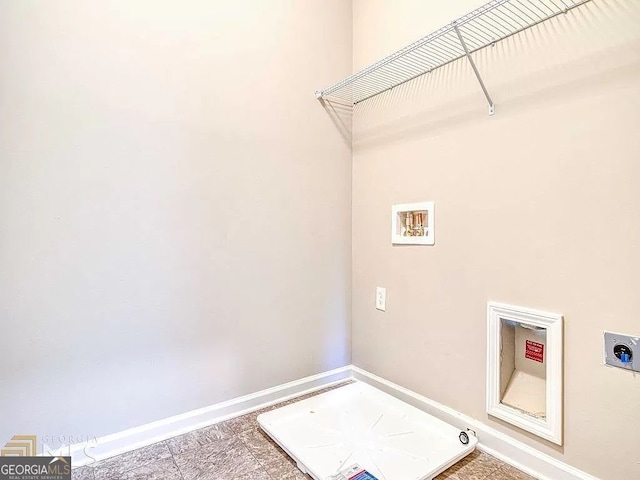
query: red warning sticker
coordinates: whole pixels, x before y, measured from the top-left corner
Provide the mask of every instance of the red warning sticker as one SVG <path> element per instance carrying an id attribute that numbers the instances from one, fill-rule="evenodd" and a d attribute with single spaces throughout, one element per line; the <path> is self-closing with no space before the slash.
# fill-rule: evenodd
<path id="1" fill-rule="evenodd" d="M 533 360 L 542 363 L 544 362 L 544 345 L 539 343 L 528 340 L 526 340 L 526 345 L 525 358 Z"/>

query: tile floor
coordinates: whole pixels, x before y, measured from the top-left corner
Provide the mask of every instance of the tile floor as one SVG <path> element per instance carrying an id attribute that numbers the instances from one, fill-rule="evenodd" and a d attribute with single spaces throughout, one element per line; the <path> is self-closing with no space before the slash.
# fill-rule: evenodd
<path id="1" fill-rule="evenodd" d="M 73 480 L 307 480 L 312 478 L 301 473 L 285 453 L 260 430 L 256 417 L 263 412 L 284 405 L 280 404 L 275 406 L 167 440 L 153 445 L 73 470 Z M 533 480 L 533 478 L 490 456 L 477 450 L 436 478 L 438 480 Z M 291 403 L 323 392 L 324 390 L 283 403 Z"/>

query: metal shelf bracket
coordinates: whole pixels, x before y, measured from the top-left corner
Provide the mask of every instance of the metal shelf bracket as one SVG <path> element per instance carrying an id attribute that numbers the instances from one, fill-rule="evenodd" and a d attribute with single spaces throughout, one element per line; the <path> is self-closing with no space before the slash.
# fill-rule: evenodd
<path id="1" fill-rule="evenodd" d="M 469 50 L 459 29 L 455 21 L 454 20 L 453 26 L 462 47 L 465 55 L 469 62 L 480 85 L 483 92 L 489 105 L 489 115 L 491 116 L 495 114 L 495 106 L 492 99 L 476 66 L 474 61 L 469 52 Z"/>

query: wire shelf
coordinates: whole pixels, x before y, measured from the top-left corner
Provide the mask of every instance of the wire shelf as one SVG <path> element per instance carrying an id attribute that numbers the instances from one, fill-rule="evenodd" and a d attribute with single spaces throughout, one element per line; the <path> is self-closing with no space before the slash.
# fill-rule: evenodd
<path id="1" fill-rule="evenodd" d="M 354 105 L 409 81 L 465 56 L 469 59 L 490 106 L 490 113 L 493 113 L 493 103 L 469 54 L 491 45 L 508 37 L 586 3 L 591 0 L 493 0 L 488 3 L 374 64 L 323 90 L 315 91 L 318 99 L 335 100 Z"/>

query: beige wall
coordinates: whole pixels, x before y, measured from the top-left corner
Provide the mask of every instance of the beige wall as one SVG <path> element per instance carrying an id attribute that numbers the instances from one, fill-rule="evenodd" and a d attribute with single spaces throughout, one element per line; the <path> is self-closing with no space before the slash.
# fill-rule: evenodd
<path id="1" fill-rule="evenodd" d="M 351 148 L 313 96 L 314 89 L 351 72 L 351 3 L 343 0 L 208 1 L 168 2 L 128 0 L 105 2 L 8 0 L 0 2 L 0 360 L 0 445 L 16 434 L 99 436 L 177 414 L 350 363 Z"/>
<path id="2" fill-rule="evenodd" d="M 590 4 L 477 54 L 477 62 L 498 108 L 495 117 L 488 117 L 485 101 L 468 65 L 462 61 L 357 106 L 354 112 L 353 222 L 353 363 L 471 416 L 534 447 L 601 478 L 640 478 L 640 450 L 636 437 L 622 442 L 621 433 L 640 423 L 640 376 L 603 366 L 603 329 L 639 334 L 640 286 L 640 161 L 640 2 L 633 0 L 595 0 Z M 559 312 L 565 315 L 565 446 L 555 447 L 485 415 L 486 302 L 490 300 Z M 400 0 L 354 0 L 354 69 L 362 68 L 484 2 L 480 1 Z M 435 247 L 391 246 L 389 228 L 392 203 L 435 201 Z M 375 286 L 387 287 L 387 313 L 374 309 Z"/>

